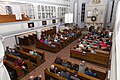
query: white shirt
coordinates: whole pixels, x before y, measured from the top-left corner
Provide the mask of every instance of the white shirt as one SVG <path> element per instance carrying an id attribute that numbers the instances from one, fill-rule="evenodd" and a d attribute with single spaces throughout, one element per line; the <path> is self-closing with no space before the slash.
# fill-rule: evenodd
<path id="1" fill-rule="evenodd" d="M 83 44 L 79 44 L 79 47 L 84 47 L 84 45 Z"/>

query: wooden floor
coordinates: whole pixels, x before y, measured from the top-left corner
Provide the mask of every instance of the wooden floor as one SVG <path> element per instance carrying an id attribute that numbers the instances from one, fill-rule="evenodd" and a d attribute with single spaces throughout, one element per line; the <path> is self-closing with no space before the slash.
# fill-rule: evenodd
<path id="1" fill-rule="evenodd" d="M 42 80 L 45 80 L 44 73 L 44 69 L 49 68 L 50 68 L 50 66 L 54 61 L 57 55 L 58 55 L 68 60 L 77 64 L 81 63 L 80 62 L 80 60 L 72 58 L 70 58 L 70 48 L 74 46 L 75 44 L 76 46 L 76 44 L 78 40 L 79 39 L 76 40 L 66 47 L 56 54 L 46 51 L 44 52 L 46 52 L 45 56 L 46 58 L 46 62 L 43 63 L 31 72 L 29 74 L 22 78 L 22 80 L 28 80 L 30 76 L 35 76 L 33 77 L 40 75 L 38 74 L 42 74 Z M 104 72 L 108 69 L 107 68 L 100 66 L 97 65 L 89 62 L 86 62 L 86 65 L 89 67 L 91 67 L 97 70 Z M 35 46 L 31 46 L 29 47 L 35 48 Z M 39 48 L 38 50 L 40 50 Z M 42 51 L 44 51 L 43 49 Z"/>

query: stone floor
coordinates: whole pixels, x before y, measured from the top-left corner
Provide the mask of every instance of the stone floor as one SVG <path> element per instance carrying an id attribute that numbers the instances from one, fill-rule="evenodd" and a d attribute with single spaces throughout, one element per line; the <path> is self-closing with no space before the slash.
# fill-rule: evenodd
<path id="1" fill-rule="evenodd" d="M 44 71 L 45 69 L 50 67 L 50 66 L 54 61 L 57 55 L 58 57 L 58 55 L 68 60 L 77 64 L 81 63 L 80 62 L 80 60 L 78 59 L 70 58 L 70 48 L 71 48 L 77 43 L 78 39 L 74 41 L 66 47 L 60 51 L 56 54 L 46 51 L 45 52 L 46 61 L 39 66 L 31 72 L 22 78 L 22 80 L 28 80 L 30 76 L 35 76 L 33 77 L 40 75 L 38 74 L 42 74 L 42 80 L 45 80 L 44 73 Z M 89 62 L 86 62 L 86 65 L 89 67 L 91 67 L 97 70 L 105 72 L 105 71 L 108 69 L 99 65 L 94 64 Z M 29 47 L 35 48 L 35 46 L 31 46 Z M 45 50 L 41 50 L 39 49 L 37 50 L 43 51 Z"/>

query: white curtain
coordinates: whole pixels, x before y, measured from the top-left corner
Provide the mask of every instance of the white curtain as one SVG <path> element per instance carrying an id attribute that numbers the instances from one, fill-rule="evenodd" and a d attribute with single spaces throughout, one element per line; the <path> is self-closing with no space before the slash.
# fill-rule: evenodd
<path id="1" fill-rule="evenodd" d="M 5 52 L 4 53 L 4 48 L 2 43 L 0 39 L 0 74 L 1 72 L 0 76 L 0 80 L 10 80 L 9 74 L 8 73 L 3 63 L 4 54 Z"/>

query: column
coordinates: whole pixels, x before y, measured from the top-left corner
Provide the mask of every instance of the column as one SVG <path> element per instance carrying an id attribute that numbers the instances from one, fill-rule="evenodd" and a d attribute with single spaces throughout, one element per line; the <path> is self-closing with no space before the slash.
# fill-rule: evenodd
<path id="1" fill-rule="evenodd" d="M 39 41 L 41 38 L 41 30 L 36 30 L 37 38 Z"/>

